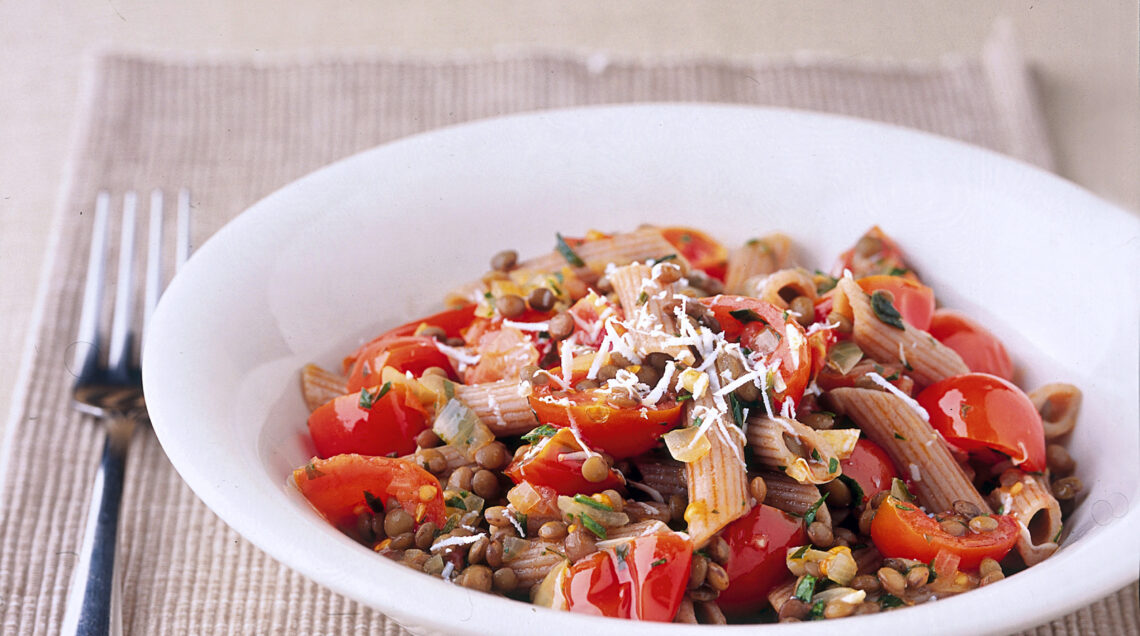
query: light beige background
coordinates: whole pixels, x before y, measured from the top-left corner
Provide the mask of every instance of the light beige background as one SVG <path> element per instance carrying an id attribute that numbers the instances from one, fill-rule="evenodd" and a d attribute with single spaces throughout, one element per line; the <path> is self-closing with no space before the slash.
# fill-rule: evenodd
<path id="1" fill-rule="evenodd" d="M 1038 73 L 1044 107 L 1061 174 L 1105 198 L 1134 211 L 1140 210 L 1140 91 L 1138 87 L 1138 5 L 1136 1 L 984 0 L 927 1 L 847 0 L 770 2 L 746 1 L 650 0 L 509 1 L 505 0 L 358 1 L 190 0 L 174 3 L 137 0 L 71 1 L 0 0 L 0 428 L 5 426 L 32 313 L 50 225 L 76 120 L 83 58 L 95 47 L 116 46 L 187 52 L 292 52 L 340 50 L 373 50 L 421 54 L 486 53 L 504 48 L 537 47 L 636 55 L 691 54 L 737 57 L 814 51 L 861 58 L 930 59 L 948 55 L 976 56 L 998 18 L 1010 19 L 1027 58 Z"/>

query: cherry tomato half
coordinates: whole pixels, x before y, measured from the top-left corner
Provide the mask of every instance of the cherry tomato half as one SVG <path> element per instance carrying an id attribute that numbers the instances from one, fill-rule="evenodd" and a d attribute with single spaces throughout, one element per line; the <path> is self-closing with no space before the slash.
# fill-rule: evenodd
<path id="1" fill-rule="evenodd" d="M 344 358 L 343 365 L 346 371 L 352 367 L 365 350 L 382 340 L 401 337 L 414 336 L 421 326 L 428 326 L 437 327 L 444 330 L 446 337 L 460 337 L 463 330 L 473 321 L 476 305 L 471 304 L 448 310 L 417 320 L 405 324 L 383 333 L 366 343 L 352 354 Z"/>
<path id="2" fill-rule="evenodd" d="M 688 540 L 675 533 L 660 533 L 636 538 L 613 548 L 605 549 L 583 559 L 571 566 L 563 585 L 563 591 L 570 611 L 594 615 L 664 622 L 672 621 L 681 603 L 689 576 L 692 552 L 692 547 Z"/>
<path id="3" fill-rule="evenodd" d="M 363 400 L 361 391 L 339 397 L 319 407 L 310 414 L 307 424 L 318 455 L 325 458 L 346 453 L 380 456 L 393 454 L 402 455 L 413 453 L 416 449 L 415 436 L 427 427 L 426 415 L 420 402 L 401 385 L 392 383 L 386 391 L 381 386 L 368 389 L 370 397 Z"/>
<path id="4" fill-rule="evenodd" d="M 561 428 L 574 426 L 585 442 L 595 449 L 607 453 L 616 459 L 632 457 L 651 450 L 663 434 L 676 427 L 681 421 L 681 404 L 670 398 L 662 398 L 657 404 L 647 407 L 618 408 L 606 403 L 606 392 L 599 390 L 579 390 L 559 391 L 556 398 L 550 384 L 536 387 L 529 400 L 539 422 Z"/>
<path id="5" fill-rule="evenodd" d="M 858 241 L 854 247 L 842 253 L 831 273 L 835 277 L 842 276 L 844 270 L 850 270 L 855 278 L 881 274 L 896 275 L 917 280 L 917 276 L 908 268 L 901 250 L 896 243 L 877 226 L 873 226 Z"/>
<path id="6" fill-rule="evenodd" d="M 706 274 L 723 282 L 725 277 L 728 253 L 723 245 L 703 232 L 695 229 L 684 227 L 668 227 L 661 230 L 663 237 L 674 246 L 677 250 L 690 264 L 693 268 L 703 270 Z"/>
<path id="7" fill-rule="evenodd" d="M 325 459 L 314 459 L 293 472 L 293 478 L 299 490 L 316 510 L 338 528 L 354 533 L 359 512 L 369 505 L 369 497 L 384 507 L 393 498 L 419 522 L 430 521 L 440 527 L 446 519 L 445 506 L 439 481 L 427 471 L 410 461 L 394 458 L 344 454 Z"/>
<path id="8" fill-rule="evenodd" d="M 938 556 L 940 549 L 960 556 L 959 567 L 964 570 L 974 570 L 986 556 L 1000 561 L 1016 543 L 1020 533 L 1019 523 L 1009 515 L 993 515 L 999 525 L 994 531 L 976 533 L 969 529 L 963 536 L 954 536 L 945 531 L 936 520 L 928 516 L 916 505 L 888 496 L 879 506 L 871 526 L 871 537 L 877 549 L 886 557 L 913 559 L 929 563 Z"/>
<path id="9" fill-rule="evenodd" d="M 771 506 L 761 505 L 753 508 L 749 513 L 725 527 L 721 534 L 731 549 L 731 554 L 725 566 L 730 583 L 717 599 L 718 606 L 727 614 L 739 614 L 757 611 L 768 604 L 767 594 L 777 585 L 791 577 L 786 565 L 787 549 L 807 544 L 807 536 L 801 520 Z"/>
<path id="10" fill-rule="evenodd" d="M 570 429 L 561 427 L 553 436 L 538 441 L 533 448 L 517 457 L 504 471 L 516 484 L 525 481 L 535 485 L 551 488 L 561 495 L 592 494 L 623 486 L 625 482 L 620 474 L 611 468 L 605 478 L 597 482 L 591 482 L 583 476 L 582 469 L 585 459 L 585 453 Z"/>
<path id="11" fill-rule="evenodd" d="M 778 369 L 786 388 L 782 391 L 773 391 L 773 408 L 778 408 L 786 398 L 798 403 L 810 379 L 813 358 L 804 330 L 798 323 L 785 317 L 784 311 L 764 301 L 755 298 L 725 295 L 698 299 L 700 303 L 712 310 L 724 333 L 724 337 L 731 342 L 737 342 L 753 351 L 765 353 L 765 366 L 775 360 L 779 362 Z"/>
<path id="12" fill-rule="evenodd" d="M 384 366 L 392 367 L 402 373 L 410 371 L 417 378 L 426 369 L 433 366 L 445 369 L 452 378 L 456 379 L 452 365 L 448 357 L 437 348 L 434 339 L 426 337 L 410 336 L 402 336 L 378 340 L 359 351 L 349 371 L 348 391 L 359 391 L 362 387 L 375 385 Z"/>
<path id="13" fill-rule="evenodd" d="M 929 412 L 931 425 L 950 443 L 967 452 L 988 448 L 1004 453 L 1025 471 L 1042 471 L 1046 468 L 1044 432 L 1040 415 L 1026 394 L 1015 385 L 999 377 L 981 373 L 971 373 L 945 379 L 926 388 L 915 399 Z"/>
<path id="14" fill-rule="evenodd" d="M 868 439 L 860 438 L 850 456 L 840 461 L 841 478 L 846 483 L 846 478 L 854 480 L 862 492 L 861 502 L 853 502 L 859 505 L 865 504 L 874 494 L 891 488 L 892 479 L 898 478 L 898 472 L 888 454 L 879 446 Z"/>
<path id="15" fill-rule="evenodd" d="M 962 313 L 947 309 L 939 309 L 935 311 L 928 331 L 938 341 L 957 352 L 971 371 L 991 374 L 1012 381 L 1014 370 L 1013 363 L 1002 342 L 989 331 Z"/>
<path id="16" fill-rule="evenodd" d="M 914 280 L 900 276 L 884 275 L 873 275 L 856 280 L 860 287 L 868 294 L 878 291 L 890 292 L 893 298 L 892 303 L 907 324 L 924 331 L 929 329 L 935 309 L 935 297 L 932 289 Z"/>

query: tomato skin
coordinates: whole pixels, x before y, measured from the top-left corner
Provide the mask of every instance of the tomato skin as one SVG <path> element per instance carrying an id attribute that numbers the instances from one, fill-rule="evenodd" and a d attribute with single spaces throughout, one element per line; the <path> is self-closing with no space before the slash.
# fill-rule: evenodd
<path id="1" fill-rule="evenodd" d="M 374 341 L 381 339 L 414 335 L 421 325 L 442 328 L 448 338 L 461 336 L 461 332 L 473 321 L 476 308 L 476 304 L 469 304 L 458 308 L 446 310 L 405 324 L 390 330 L 377 337 Z"/>
<path id="2" fill-rule="evenodd" d="M 964 314 L 950 309 L 939 309 L 934 312 L 928 332 L 938 341 L 957 352 L 971 371 L 987 373 L 1012 381 L 1014 372 L 1014 367 L 1011 359 L 1002 342 L 988 330 Z"/>
<path id="3" fill-rule="evenodd" d="M 591 555 L 572 565 L 563 584 L 563 590 L 570 611 L 585 614 L 663 622 L 672 621 L 679 607 L 686 588 L 691 564 L 692 547 L 689 541 L 674 533 L 661 533 L 636 538 L 625 544 L 626 550 L 624 560 L 618 553 L 616 548 L 610 548 Z"/>
<path id="4" fill-rule="evenodd" d="M 871 537 L 876 547 L 885 557 L 914 559 L 928 563 L 937 557 L 940 550 L 945 550 L 960 557 L 959 567 L 963 570 L 974 570 L 986 556 L 999 561 L 1012 549 L 1020 534 L 1020 524 L 1010 515 L 992 515 L 998 522 L 998 528 L 990 532 L 975 533 L 970 531 L 959 537 L 947 533 L 936 520 L 928 516 L 916 505 L 888 496 L 880 505 L 871 526 Z"/>
<path id="5" fill-rule="evenodd" d="M 901 250 L 896 243 L 877 226 L 873 226 L 861 237 L 860 241 L 866 240 L 874 242 L 878 249 L 866 255 L 858 253 L 854 247 L 842 253 L 830 274 L 837 278 L 843 275 L 844 270 L 850 270 L 855 278 L 902 271 L 901 277 L 917 280 L 917 276 L 908 268 Z"/>
<path id="6" fill-rule="evenodd" d="M 344 454 L 325 459 L 314 459 L 308 464 L 295 470 L 293 476 L 295 484 L 311 505 L 336 527 L 355 532 L 357 514 L 367 504 L 364 492 L 369 492 L 386 506 L 388 501 L 393 498 L 405 509 L 422 521 L 431 521 L 439 526 L 446 520 L 445 506 L 439 481 L 427 471 L 410 461 L 395 458 Z M 426 498 L 422 495 L 431 494 L 425 486 L 433 488 L 435 494 Z"/>
<path id="7" fill-rule="evenodd" d="M 723 282 L 725 277 L 728 253 L 725 247 L 719 242 L 700 230 L 686 227 L 668 227 L 661 230 L 662 236 L 675 247 L 680 254 L 686 259 L 693 268 L 703 270 L 706 274 Z"/>
<path id="8" fill-rule="evenodd" d="M 988 448 L 1008 455 L 1025 471 L 1044 471 L 1046 466 L 1044 433 L 1040 415 L 1026 394 L 1013 384 L 999 377 L 981 373 L 971 373 L 944 379 L 928 387 L 915 398 L 929 412 L 931 425 L 951 444 L 968 452 Z"/>
<path id="9" fill-rule="evenodd" d="M 415 397 L 408 393 L 403 385 L 393 384 L 384 395 L 374 400 L 371 408 L 360 407 L 360 392 L 340 396 L 313 411 L 308 420 L 309 431 L 319 456 L 325 458 L 347 453 L 380 456 L 393 454 L 404 455 L 416 451 L 415 436 L 427 427 L 427 420 L 422 406 Z M 369 390 L 375 395 L 378 387 Z"/>
<path id="10" fill-rule="evenodd" d="M 553 436 L 544 440 L 540 449 L 535 453 L 529 453 L 516 457 L 504 471 L 516 484 L 526 481 L 534 485 L 548 487 L 562 495 L 571 496 L 578 494 L 592 494 L 624 486 L 624 480 L 619 473 L 611 469 L 605 479 L 599 482 L 590 482 L 583 477 L 581 470 L 584 458 L 566 459 L 566 455 L 577 454 L 582 448 L 569 428 L 562 428 Z"/>
<path id="11" fill-rule="evenodd" d="M 536 388 L 528 400 L 540 423 L 552 425 L 561 428 L 575 426 L 583 440 L 594 449 L 606 452 L 617 460 L 639 455 L 652 449 L 662 435 L 680 424 L 682 405 L 670 399 L 664 398 L 652 407 L 626 408 L 616 408 L 608 405 L 599 391 L 568 391 L 565 397 L 571 404 L 565 405 L 548 401 L 552 388 L 548 385 Z"/>
<path id="12" fill-rule="evenodd" d="M 730 581 L 729 586 L 717 599 L 718 606 L 727 614 L 739 614 L 758 611 L 768 604 L 767 594 L 777 585 L 791 577 L 786 565 L 787 549 L 808 543 L 808 539 L 801 520 L 770 506 L 760 505 L 754 507 L 748 514 L 732 522 L 720 533 L 731 549 L 731 555 L 725 566 Z"/>
<path id="13" fill-rule="evenodd" d="M 856 280 L 865 293 L 871 294 L 875 291 L 888 291 L 893 297 L 892 304 L 899 312 L 906 323 L 925 332 L 930 328 L 932 316 L 935 312 L 935 297 L 932 289 L 914 280 L 899 276 L 883 275 L 873 275 Z"/>
<path id="14" fill-rule="evenodd" d="M 449 358 L 436 347 L 434 339 L 426 337 L 408 336 L 401 336 L 378 340 L 359 351 L 349 371 L 348 390 L 355 392 L 366 386 L 371 386 L 379 379 L 381 370 L 386 366 L 392 367 L 402 373 L 410 371 L 417 378 L 426 369 L 433 366 L 445 369 L 454 381 L 456 377 Z"/>
<path id="15" fill-rule="evenodd" d="M 774 408 L 779 408 L 787 398 L 798 404 L 810 379 L 813 359 L 811 350 L 803 328 L 793 320 L 785 320 L 784 311 L 764 301 L 754 298 L 729 295 L 719 295 L 697 299 L 700 303 L 712 310 L 724 333 L 726 340 L 739 342 L 753 350 L 757 350 L 757 337 L 770 328 L 779 334 L 779 343 L 774 351 L 768 356 L 768 360 L 779 359 L 779 370 L 786 386 L 783 392 L 774 392 Z M 739 310 L 750 310 L 764 321 L 742 322 L 730 313 Z M 800 337 L 794 346 L 786 335 L 789 328 L 794 330 Z"/>
<path id="16" fill-rule="evenodd" d="M 900 476 L 888 454 L 879 445 L 865 438 L 860 438 L 857 442 L 854 449 L 849 457 L 840 461 L 841 474 L 854 480 L 864 492 L 859 505 L 865 504 L 875 493 L 885 490 L 890 490 L 893 479 Z"/>

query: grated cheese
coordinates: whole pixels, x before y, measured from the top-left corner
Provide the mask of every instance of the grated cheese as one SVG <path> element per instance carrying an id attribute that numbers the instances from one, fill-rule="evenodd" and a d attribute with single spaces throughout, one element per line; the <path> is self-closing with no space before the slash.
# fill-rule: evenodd
<path id="1" fill-rule="evenodd" d="M 501 325 L 517 329 L 521 331 L 527 331 L 538 332 L 549 331 L 549 322 L 535 322 L 531 323 L 523 322 L 518 322 L 504 318 Z"/>
<path id="2" fill-rule="evenodd" d="M 468 353 L 462 349 L 446 345 L 437 341 L 433 342 L 438 350 L 446 356 L 464 365 L 470 365 L 477 364 L 480 359 L 481 355 L 473 355 Z"/>
<path id="3" fill-rule="evenodd" d="M 659 503 L 664 503 L 665 499 L 660 491 L 646 484 L 630 480 L 627 480 L 627 484 L 646 493 L 655 501 Z"/>
<path id="4" fill-rule="evenodd" d="M 916 401 L 893 385 L 876 372 L 869 372 L 865 374 L 869 377 L 877 384 L 898 397 L 914 410 L 923 420 L 929 422 L 929 413 Z"/>
<path id="5" fill-rule="evenodd" d="M 484 532 L 479 534 L 468 536 L 454 536 L 439 540 L 430 547 L 430 550 L 434 552 L 450 546 L 473 544 L 486 535 Z"/>

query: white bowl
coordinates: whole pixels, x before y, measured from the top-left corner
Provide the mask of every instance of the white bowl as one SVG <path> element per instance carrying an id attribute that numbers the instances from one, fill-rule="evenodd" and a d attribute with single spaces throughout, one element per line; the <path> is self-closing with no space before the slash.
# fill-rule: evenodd
<path id="1" fill-rule="evenodd" d="M 556 612 L 450 585 L 373 555 L 317 516 L 288 483 L 290 471 L 311 457 L 297 370 L 310 360 L 332 367 L 353 345 L 383 329 L 440 309 L 443 292 L 484 272 L 490 254 L 512 246 L 526 256 L 550 251 L 556 230 L 572 236 L 590 229 L 629 230 L 641 223 L 696 225 L 732 245 L 761 232 L 781 230 L 795 238 L 803 264 L 827 269 L 835 255 L 876 222 L 896 238 L 943 304 L 964 310 L 988 325 L 1009 345 L 1027 388 L 1058 379 L 1079 385 L 1086 397 L 1070 447 L 1089 495 L 1067 524 L 1064 548 L 1036 567 L 975 592 L 895 612 L 823 623 L 770 626 L 782 633 L 811 634 L 840 630 L 999 633 L 1030 627 L 1103 597 L 1134 579 L 1138 570 L 1137 385 L 1138 219 L 1045 172 L 974 147 L 885 125 L 816 114 L 730 106 L 641 105 L 543 112 L 440 130 L 379 147 L 319 170 L 258 202 L 205 244 L 168 289 L 156 313 L 146 346 L 144 381 L 154 429 L 181 476 L 224 521 L 277 560 L 330 588 L 383 611 L 414 631 L 481 634 L 619 631 L 626 634 L 740 632 L 755 628 L 642 624 Z"/>

